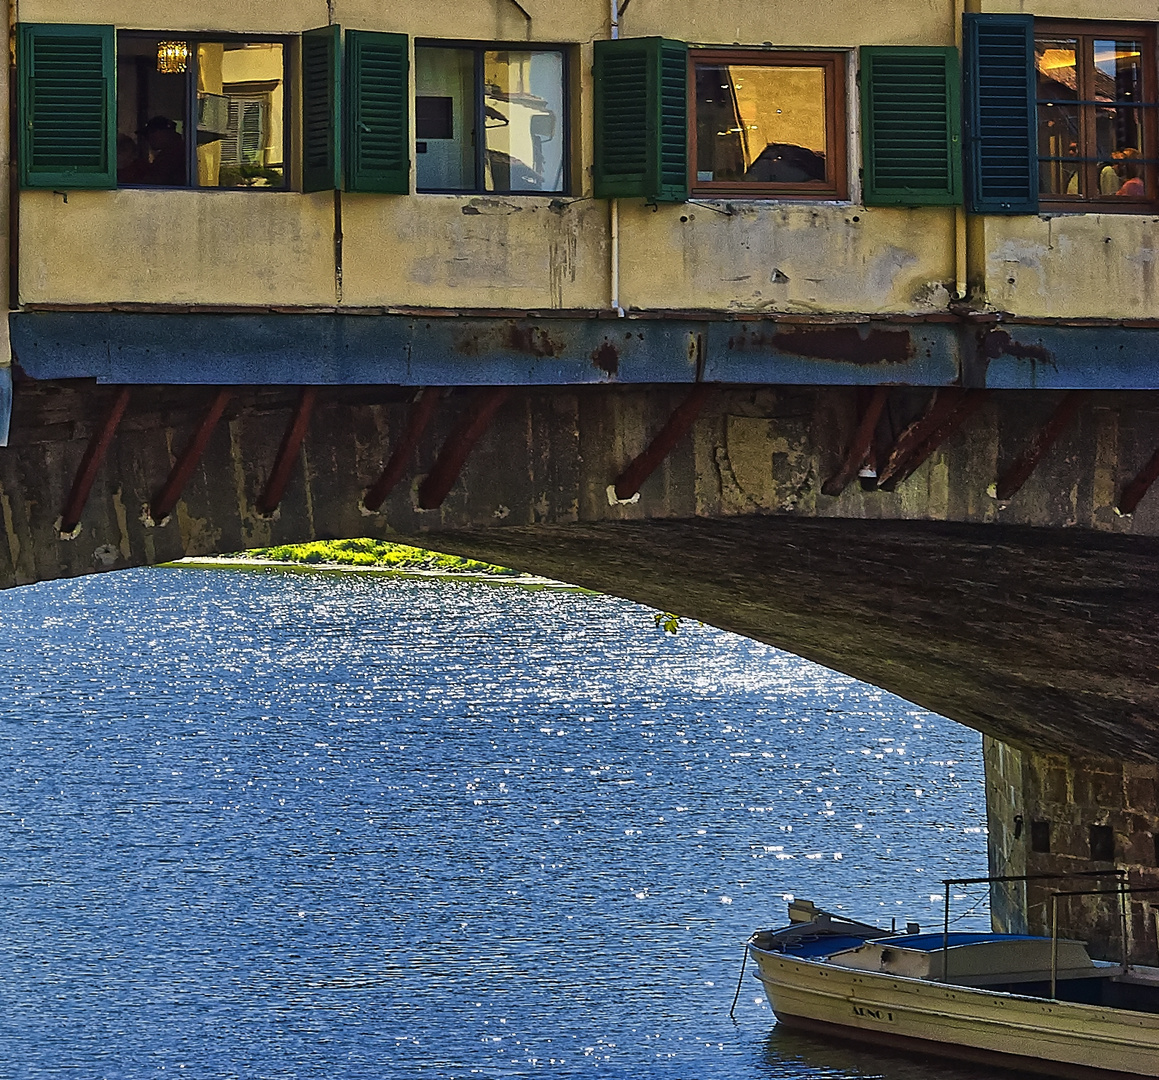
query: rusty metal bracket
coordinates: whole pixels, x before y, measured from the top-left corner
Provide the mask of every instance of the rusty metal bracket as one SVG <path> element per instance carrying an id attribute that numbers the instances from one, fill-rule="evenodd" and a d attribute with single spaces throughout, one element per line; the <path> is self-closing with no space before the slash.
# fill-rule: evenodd
<path id="1" fill-rule="evenodd" d="M 1041 460 L 1070 424 L 1079 410 L 1090 397 L 1090 391 L 1072 390 L 1066 393 L 1050 418 L 1024 452 L 999 480 L 990 492 L 999 501 L 1009 500 L 1019 490 L 1034 472 Z"/>
<path id="2" fill-rule="evenodd" d="M 616 499 L 623 501 L 631 500 L 646 480 L 664 460 L 680 440 L 689 432 L 715 388 L 713 384 L 699 382 L 676 409 L 664 426 L 643 453 L 633 460 L 614 482 L 613 489 Z"/>
<path id="3" fill-rule="evenodd" d="M 196 467 L 232 395 L 232 390 L 223 388 L 217 391 L 210 405 L 182 453 L 174 465 L 164 486 L 151 502 L 149 508 L 149 517 L 153 523 L 161 523 L 167 518 L 176 505 L 184 488 Z"/>
<path id="4" fill-rule="evenodd" d="M 426 510 L 438 509 L 457 479 L 474 445 L 485 432 L 499 409 L 511 394 L 511 387 L 491 387 L 483 391 L 476 399 L 476 406 L 466 414 L 446 442 L 430 472 L 419 486 L 418 497 L 419 508 Z"/>
<path id="5" fill-rule="evenodd" d="M 80 463 L 62 515 L 59 531 L 63 538 L 75 534 L 95 480 L 130 399 L 131 389 L 122 385 L 112 399 L 99 427 L 93 432 Z"/>
<path id="6" fill-rule="evenodd" d="M 875 430 L 890 389 L 887 385 L 879 385 L 873 389 L 872 395 L 866 403 L 855 431 L 852 437 L 843 463 L 839 471 L 822 485 L 822 494 L 833 497 L 840 495 L 859 470 L 869 454 Z"/>
<path id="7" fill-rule="evenodd" d="M 1115 512 L 1122 516 L 1127 516 L 1132 514 L 1151 487 L 1159 477 L 1159 449 L 1157 449 L 1144 467 L 1124 489 L 1115 507 Z"/>
<path id="8" fill-rule="evenodd" d="M 283 436 L 276 459 L 265 489 L 257 504 L 258 512 L 264 515 L 271 515 L 279 505 L 308 428 L 313 409 L 317 399 L 318 387 L 308 386 L 302 388 L 292 419 Z"/>
<path id="9" fill-rule="evenodd" d="M 878 477 L 878 487 L 886 491 L 892 491 L 918 469 L 944 441 L 960 428 L 987 400 L 989 392 L 985 390 L 941 390 L 936 393 L 925 415 L 902 432 L 888 458 L 887 464 Z"/>
<path id="10" fill-rule="evenodd" d="M 364 496 L 362 505 L 365 510 L 373 513 L 378 511 L 387 497 L 403 477 L 410 457 L 433 417 L 444 393 L 443 388 L 429 387 L 422 389 L 412 404 L 406 428 L 391 454 L 380 477 Z"/>

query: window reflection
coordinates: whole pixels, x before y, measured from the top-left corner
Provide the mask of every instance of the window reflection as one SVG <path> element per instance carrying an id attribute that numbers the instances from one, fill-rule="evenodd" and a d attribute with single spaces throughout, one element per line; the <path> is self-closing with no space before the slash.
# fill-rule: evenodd
<path id="1" fill-rule="evenodd" d="M 815 66 L 792 66 L 703 64 L 696 67 L 697 181 L 795 185 L 827 182 L 827 136 L 826 70 Z"/>
<path id="2" fill-rule="evenodd" d="M 415 49 L 416 67 L 416 179 L 419 188 L 450 191 L 472 190 L 475 186 L 474 146 L 476 141 L 474 120 L 475 115 L 474 56 L 470 50 L 419 47 Z"/>
<path id="3" fill-rule="evenodd" d="M 562 191 L 564 179 L 564 160 L 561 118 L 563 114 L 563 58 L 559 53 L 520 51 L 484 52 L 485 188 L 490 191 Z"/>
<path id="4" fill-rule="evenodd" d="M 121 35 L 118 41 L 117 72 L 117 183 L 127 185 L 182 186 L 188 185 L 188 164 L 185 138 L 187 118 L 189 47 L 187 42 L 174 40 L 171 35 L 164 38 Z"/>
<path id="5" fill-rule="evenodd" d="M 283 46 L 279 43 L 205 43 L 199 45 L 197 55 L 197 183 L 203 187 L 282 187 L 284 182 L 284 163 L 282 159 L 284 111 Z"/>
<path id="6" fill-rule="evenodd" d="M 277 42 L 222 42 L 181 40 L 171 35 L 122 34 L 117 39 L 117 183 L 128 186 L 283 187 L 285 182 L 284 143 L 284 46 Z"/>
<path id="7" fill-rule="evenodd" d="M 1145 101 L 1143 63 L 1144 43 L 1138 39 L 1085 36 L 1035 38 L 1041 192 L 1048 195 L 1077 198 L 1145 198 L 1148 145 L 1148 119 L 1141 105 Z"/>
<path id="8" fill-rule="evenodd" d="M 565 60 L 559 50 L 492 50 L 463 47 L 418 46 L 415 51 L 416 65 L 415 139 L 417 187 L 425 191 L 563 192 L 566 188 L 565 109 Z"/>

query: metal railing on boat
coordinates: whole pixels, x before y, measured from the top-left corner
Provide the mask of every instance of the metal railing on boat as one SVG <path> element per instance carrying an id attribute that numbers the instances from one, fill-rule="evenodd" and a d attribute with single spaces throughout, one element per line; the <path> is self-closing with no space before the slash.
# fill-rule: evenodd
<path id="1" fill-rule="evenodd" d="M 1119 871 L 1120 877 L 1117 887 L 1112 889 L 1078 890 L 1070 891 L 1058 890 L 1051 893 L 1051 974 L 1050 997 L 1053 1001 L 1057 999 L 1058 941 L 1058 901 L 1060 897 L 1115 895 L 1119 897 L 1122 969 L 1121 974 L 1126 975 L 1130 968 L 1129 957 L 1127 898 L 1130 894 L 1159 893 L 1159 887 L 1131 886 L 1124 883 L 1125 871 Z"/>
<path id="2" fill-rule="evenodd" d="M 1127 873 L 1124 869 L 1116 868 L 1109 870 L 1095 870 L 1053 874 L 1049 873 L 1039 873 L 1016 875 L 994 875 L 983 877 L 952 879 L 942 879 L 944 890 L 943 947 L 942 949 L 942 982 L 949 982 L 949 936 L 951 893 L 951 888 L 956 885 L 997 884 L 1002 883 L 1059 880 L 1082 878 L 1115 877 L 1121 884 Z M 1052 944 L 1052 953 L 1056 951 L 1057 946 Z M 1053 976 L 1052 978 L 1052 998 L 1054 997 Z M 1107 892 L 1119 892 L 1118 888 Z"/>

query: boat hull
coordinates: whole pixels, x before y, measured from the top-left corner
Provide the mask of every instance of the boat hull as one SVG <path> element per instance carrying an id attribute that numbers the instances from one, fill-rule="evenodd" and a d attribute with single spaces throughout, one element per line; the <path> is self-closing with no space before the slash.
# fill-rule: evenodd
<path id="1" fill-rule="evenodd" d="M 997 1064 L 1058 1077 L 1092 1078 L 1159 1077 L 1159 1015 L 1012 995 L 848 969 L 818 961 L 800 959 L 750 946 L 750 953 L 777 1019 L 791 1027 L 836 1034 L 849 1039 L 922 1051 L 956 1059 Z"/>

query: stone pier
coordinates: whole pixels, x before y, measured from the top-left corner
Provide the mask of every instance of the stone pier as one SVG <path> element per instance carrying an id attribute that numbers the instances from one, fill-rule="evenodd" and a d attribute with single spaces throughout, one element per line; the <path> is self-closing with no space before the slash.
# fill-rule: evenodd
<path id="1" fill-rule="evenodd" d="M 988 736 L 984 741 L 991 875 L 1060 874 L 1123 868 L 1133 889 L 1154 888 L 1155 894 L 1137 893 L 1131 896 L 1126 924 L 1127 950 L 1131 963 L 1159 964 L 1159 765 L 1118 761 L 1093 755 L 1083 758 L 1017 750 Z M 995 929 L 1008 932 L 1051 933 L 1051 891 L 1114 888 L 1113 876 L 1082 883 L 1044 880 L 993 886 L 992 899 Z M 1058 901 L 1059 934 L 1090 941 L 1092 953 L 1102 959 L 1121 960 L 1123 927 L 1116 896 L 1071 896 Z"/>

